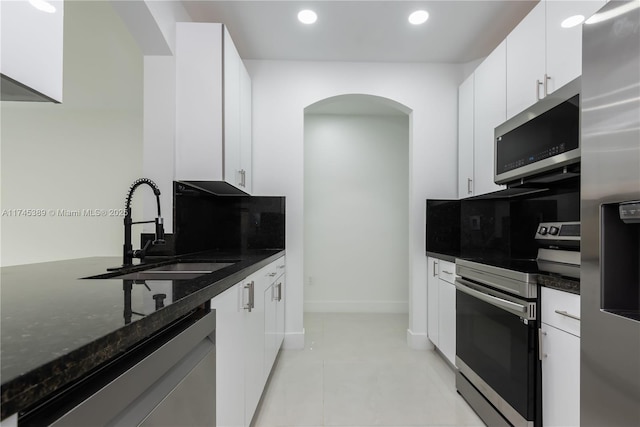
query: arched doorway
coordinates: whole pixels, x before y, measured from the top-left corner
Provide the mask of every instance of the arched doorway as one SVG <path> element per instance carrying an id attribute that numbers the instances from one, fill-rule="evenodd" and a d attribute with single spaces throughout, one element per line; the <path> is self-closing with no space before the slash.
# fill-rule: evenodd
<path id="1" fill-rule="evenodd" d="M 409 108 L 390 99 L 370 95 L 350 94 L 324 99 L 305 108 L 304 137 L 304 305 L 306 312 L 369 312 L 408 313 L 409 287 Z"/>

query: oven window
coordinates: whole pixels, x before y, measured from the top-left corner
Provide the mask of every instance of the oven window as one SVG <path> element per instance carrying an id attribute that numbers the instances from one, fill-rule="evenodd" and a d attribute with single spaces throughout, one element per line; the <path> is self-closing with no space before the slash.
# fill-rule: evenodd
<path id="1" fill-rule="evenodd" d="M 535 375 L 537 350 L 535 321 L 527 325 L 517 316 L 457 290 L 456 295 L 456 355 L 490 386 L 495 391 L 526 419 L 533 419 L 534 413 L 535 385 Z"/>
<path id="2" fill-rule="evenodd" d="M 474 340 L 473 346 L 484 355 L 487 361 L 495 366 L 500 366 L 502 370 L 508 372 L 512 370 L 510 352 L 503 350 L 512 347 L 511 338 L 511 330 L 507 327 L 492 318 L 486 317 L 477 317 L 472 325 L 473 331 L 470 336 Z M 490 335 L 486 335 L 487 331 L 491 331 Z"/>

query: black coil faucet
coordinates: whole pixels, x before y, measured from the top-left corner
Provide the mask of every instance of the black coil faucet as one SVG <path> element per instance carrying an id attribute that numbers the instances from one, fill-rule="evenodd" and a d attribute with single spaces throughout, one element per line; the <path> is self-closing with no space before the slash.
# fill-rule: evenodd
<path id="1" fill-rule="evenodd" d="M 151 180 L 147 178 L 139 178 L 131 186 L 128 192 L 125 205 L 124 230 L 123 267 L 127 267 L 133 265 L 133 258 L 144 259 L 147 250 L 150 244 L 165 244 L 164 236 L 163 220 L 161 216 L 160 199 L 160 190 L 156 184 Z M 132 221 L 131 210 L 131 199 L 136 189 L 142 184 L 146 184 L 151 187 L 156 197 L 157 205 L 157 216 L 155 220 L 143 221 Z M 138 250 L 133 250 L 131 241 L 132 225 L 134 224 L 155 223 L 155 234 L 153 242 L 149 239 L 143 248 Z"/>

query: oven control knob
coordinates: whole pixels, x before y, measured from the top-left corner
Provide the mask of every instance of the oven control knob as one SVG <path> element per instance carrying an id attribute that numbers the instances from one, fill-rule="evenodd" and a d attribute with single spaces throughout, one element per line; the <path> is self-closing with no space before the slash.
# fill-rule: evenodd
<path id="1" fill-rule="evenodd" d="M 554 226 L 551 226 L 549 229 L 549 234 L 554 235 L 554 236 L 558 234 L 559 230 L 559 228 Z"/>
<path id="2" fill-rule="evenodd" d="M 538 233 L 541 235 L 546 235 L 547 233 L 547 227 L 542 226 L 542 227 L 539 228 Z"/>

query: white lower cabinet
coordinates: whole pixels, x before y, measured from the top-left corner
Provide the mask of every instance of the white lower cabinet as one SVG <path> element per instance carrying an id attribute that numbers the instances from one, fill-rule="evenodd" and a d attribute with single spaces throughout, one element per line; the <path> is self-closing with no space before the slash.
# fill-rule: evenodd
<path id="1" fill-rule="evenodd" d="M 542 334 L 543 357 L 542 364 L 543 400 L 543 427 L 559 427 L 580 426 L 580 384 L 579 380 L 580 372 L 580 338 L 556 328 L 543 323 L 541 328 Z"/>
<path id="2" fill-rule="evenodd" d="M 429 257 L 428 262 L 427 296 L 427 331 L 429 340 L 437 347 L 439 347 L 438 322 L 439 308 L 439 288 L 438 265 L 439 260 L 435 258 Z"/>
<path id="3" fill-rule="evenodd" d="M 284 321 L 279 319 L 278 315 L 284 317 L 284 290 L 278 284 L 284 282 L 284 256 L 251 275 L 211 300 L 211 308 L 216 310 L 216 425 L 226 427 L 249 426 L 251 422 L 282 341 L 279 337 L 284 337 Z M 276 279 L 276 271 L 283 272 Z M 271 295 L 272 289 L 276 298 L 272 299 Z"/>
<path id="4" fill-rule="evenodd" d="M 265 302 L 265 318 L 264 322 L 265 326 L 264 347 L 265 347 L 264 360 L 264 382 L 266 383 L 284 338 L 284 289 L 285 277 L 283 270 L 276 273 L 283 273 L 278 275 L 276 279 L 267 289 L 264 294 Z"/>
<path id="5" fill-rule="evenodd" d="M 439 324 L 440 350 L 451 363 L 455 366 L 456 342 L 456 305 L 455 286 L 447 281 L 440 279 L 439 288 Z"/>
<path id="6" fill-rule="evenodd" d="M 580 323 L 579 318 L 580 296 L 544 287 L 541 290 L 541 303 L 542 307 L 541 322 L 542 388 L 542 395 L 543 427 L 567 427 L 580 425 Z"/>
<path id="7" fill-rule="evenodd" d="M 455 265 L 454 263 L 430 257 L 428 259 L 427 308 L 427 322 L 428 320 L 427 330 L 429 339 L 449 361 L 451 364 L 455 365 L 456 320 L 455 322 L 456 305 L 455 288 L 454 284 L 455 278 Z"/>
<path id="8" fill-rule="evenodd" d="M 243 295 L 245 304 L 251 304 L 251 312 L 245 309 L 244 328 L 244 365 L 245 373 L 244 377 L 245 389 L 245 425 L 249 425 L 259 402 L 264 386 L 264 333 L 265 329 L 264 318 L 265 307 L 264 292 L 269 283 L 265 270 L 270 267 L 266 267 L 244 280 Z"/>
<path id="9" fill-rule="evenodd" d="M 216 425 L 228 427 L 245 427 L 244 380 L 244 320 L 245 314 L 241 304 L 241 296 L 243 283 L 239 283 L 220 294 L 211 300 L 211 308 L 216 310 Z"/>

